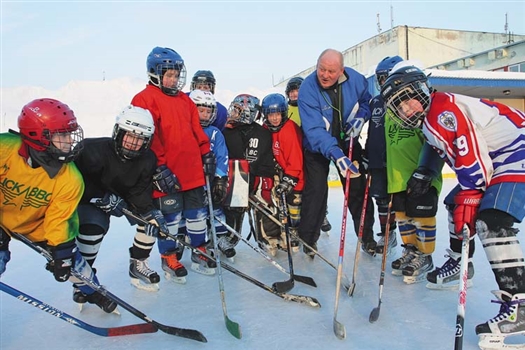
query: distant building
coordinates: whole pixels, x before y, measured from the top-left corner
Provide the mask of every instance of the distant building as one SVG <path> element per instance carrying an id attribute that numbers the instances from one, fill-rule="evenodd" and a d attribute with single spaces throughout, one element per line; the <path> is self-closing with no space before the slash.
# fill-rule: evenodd
<path id="1" fill-rule="evenodd" d="M 354 69 L 368 77 L 371 95 L 377 94 L 374 82 L 374 73 L 376 65 L 385 57 L 398 55 L 406 59 L 418 60 L 430 75 L 430 80 L 434 88 L 440 91 L 453 92 L 478 97 L 482 97 L 503 102 L 525 111 L 525 35 L 452 30 L 404 26 L 397 26 L 360 43 L 343 51 L 345 65 Z M 288 80 L 296 76 L 305 77 L 315 70 L 314 65 L 275 85 L 284 89 Z"/>

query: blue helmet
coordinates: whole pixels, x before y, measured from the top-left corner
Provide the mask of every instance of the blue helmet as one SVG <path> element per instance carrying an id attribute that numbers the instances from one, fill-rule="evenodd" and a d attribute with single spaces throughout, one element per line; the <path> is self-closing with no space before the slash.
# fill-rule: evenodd
<path id="1" fill-rule="evenodd" d="M 288 119 L 288 106 L 285 97 L 281 94 L 277 93 L 273 93 L 268 95 L 263 99 L 262 104 L 262 111 L 264 123 L 265 123 L 270 131 L 275 132 L 279 131 Z M 279 125 L 273 125 L 268 119 L 268 115 L 272 113 L 281 113 L 281 120 Z"/>
<path id="2" fill-rule="evenodd" d="M 166 94 L 172 96 L 176 95 L 185 86 L 186 80 L 186 69 L 182 57 L 175 51 L 169 48 L 155 47 L 150 53 L 147 58 L 147 70 L 150 83 L 158 87 Z M 169 70 L 173 70 L 178 71 L 178 77 L 174 86 L 168 87 L 163 85 L 162 81 L 164 74 Z"/>
<path id="3" fill-rule="evenodd" d="M 395 65 L 404 59 L 399 56 L 392 56 L 394 57 L 387 56 L 378 64 L 375 73 L 376 77 L 376 81 L 375 81 L 377 89 L 380 90 L 382 86 L 386 80 L 390 72 Z"/>

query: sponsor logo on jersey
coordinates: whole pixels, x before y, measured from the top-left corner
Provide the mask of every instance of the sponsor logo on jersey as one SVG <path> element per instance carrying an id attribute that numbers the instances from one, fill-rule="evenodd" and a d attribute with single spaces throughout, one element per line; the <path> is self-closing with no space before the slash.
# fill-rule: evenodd
<path id="1" fill-rule="evenodd" d="M 22 195 L 24 199 L 20 208 L 21 210 L 25 207 L 39 208 L 44 206 L 48 206 L 53 194 L 37 187 L 31 187 L 8 178 L 4 178 L 0 183 L 0 189 L 4 196 L 3 205 L 11 205 L 15 206 L 18 205 L 12 201 Z"/>

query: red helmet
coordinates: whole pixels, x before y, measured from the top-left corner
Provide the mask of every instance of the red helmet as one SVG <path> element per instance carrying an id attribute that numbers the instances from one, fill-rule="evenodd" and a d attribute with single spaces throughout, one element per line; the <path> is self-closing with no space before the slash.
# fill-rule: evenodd
<path id="1" fill-rule="evenodd" d="M 22 136 L 23 142 L 32 148 L 38 151 L 46 151 L 60 161 L 65 162 L 72 161 L 80 151 L 79 147 L 76 147 L 83 138 L 83 133 L 82 129 L 78 124 L 73 111 L 65 104 L 57 100 L 48 98 L 42 98 L 31 101 L 23 107 L 18 119 L 18 127 Z M 57 134 L 64 134 L 68 140 L 55 140 L 51 142 L 52 137 Z M 68 144 L 64 147 L 64 143 Z"/>

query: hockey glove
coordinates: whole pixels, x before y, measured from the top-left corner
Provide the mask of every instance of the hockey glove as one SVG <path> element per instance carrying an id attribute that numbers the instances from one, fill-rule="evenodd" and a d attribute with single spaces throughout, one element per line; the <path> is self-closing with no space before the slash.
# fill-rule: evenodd
<path id="1" fill-rule="evenodd" d="M 346 124 L 346 140 L 349 140 L 352 134 L 354 138 L 358 136 L 359 136 L 360 133 L 366 121 L 364 117 L 362 116 L 356 116 Z"/>
<path id="2" fill-rule="evenodd" d="M 123 214 L 122 209 L 127 207 L 126 202 L 120 197 L 114 194 L 110 193 L 106 193 L 103 198 L 93 198 L 89 201 L 100 209 L 106 213 L 120 218 Z"/>
<path id="3" fill-rule="evenodd" d="M 211 188 L 212 200 L 213 203 L 222 203 L 222 202 L 225 198 L 227 194 L 228 181 L 228 177 L 226 176 L 222 176 L 224 177 L 215 177 Z"/>
<path id="4" fill-rule="evenodd" d="M 160 235 L 164 235 L 161 233 L 165 233 L 169 232 L 166 221 L 161 211 L 157 209 L 153 209 L 142 217 L 150 223 L 144 225 L 144 230 L 146 235 L 154 237 L 158 237 Z"/>
<path id="5" fill-rule="evenodd" d="M 408 180 L 407 185 L 407 189 L 406 191 L 408 196 L 413 197 L 418 197 L 423 195 L 427 193 L 431 187 L 431 183 L 433 179 L 430 173 L 427 169 L 423 168 L 418 168 L 412 175 L 410 179 Z"/>
<path id="6" fill-rule="evenodd" d="M 181 190 L 181 186 L 176 176 L 172 172 L 166 165 L 160 165 L 156 170 L 153 176 L 153 184 L 156 189 L 161 192 L 168 194 L 174 193 L 175 192 Z"/>
<path id="7" fill-rule="evenodd" d="M 292 192 L 298 181 L 297 179 L 291 176 L 284 174 L 279 184 L 276 189 L 276 193 L 280 196 L 283 192 L 286 196 Z"/>
<path id="8" fill-rule="evenodd" d="M 204 173 L 207 176 L 212 177 L 215 175 L 216 165 L 216 158 L 213 152 L 209 152 L 202 156 L 202 158 Z"/>
<path id="9" fill-rule="evenodd" d="M 460 241 L 464 235 L 462 233 L 464 224 L 467 224 L 470 230 L 470 236 L 475 235 L 475 221 L 480 203 L 483 196 L 483 192 L 476 190 L 460 190 L 454 197 L 455 207 L 453 213 L 453 217 L 455 233 Z"/>
<path id="10" fill-rule="evenodd" d="M 335 147 L 330 150 L 329 154 L 331 159 L 336 165 L 342 176 L 345 177 L 347 171 L 351 171 L 351 177 L 353 177 L 352 174 L 359 176 L 359 169 L 352 163 L 350 159 L 343 154 L 342 150 L 338 147 Z"/>
<path id="11" fill-rule="evenodd" d="M 56 281 L 60 282 L 64 282 L 68 280 L 71 274 L 71 270 L 74 266 L 75 257 L 74 257 L 77 250 L 77 246 L 74 240 L 61 244 L 55 247 L 48 247 L 51 252 L 53 259 L 46 265 L 46 269 L 52 272 Z"/>

